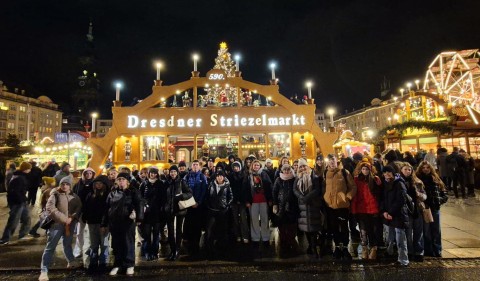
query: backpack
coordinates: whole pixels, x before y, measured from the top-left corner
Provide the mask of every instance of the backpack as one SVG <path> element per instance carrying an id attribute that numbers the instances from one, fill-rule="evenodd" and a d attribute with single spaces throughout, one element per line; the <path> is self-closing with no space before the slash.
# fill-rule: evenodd
<path id="1" fill-rule="evenodd" d="M 342 168 L 341 171 L 344 179 L 347 185 L 348 185 L 347 170 L 344 168 Z M 326 176 L 328 169 L 325 169 L 325 170 L 323 174 L 323 178 L 326 179 Z"/>

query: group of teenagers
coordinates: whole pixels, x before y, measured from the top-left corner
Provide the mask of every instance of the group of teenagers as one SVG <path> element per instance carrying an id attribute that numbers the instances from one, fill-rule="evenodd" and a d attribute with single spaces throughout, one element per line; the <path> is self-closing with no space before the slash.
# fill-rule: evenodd
<path id="1" fill-rule="evenodd" d="M 189 256 L 198 256 L 201 251 L 208 258 L 215 257 L 220 247 L 233 243 L 262 249 L 270 246 L 271 227 L 277 227 L 280 251 L 299 253 L 298 241 L 305 236 L 308 244 L 306 253 L 317 258 L 332 254 L 334 259 L 348 261 L 353 258 L 347 246 L 351 243 L 351 231 L 359 230 L 361 243 L 360 258 L 376 260 L 379 246 L 386 246 L 388 254 L 394 255 L 394 247 L 398 248 L 398 266 L 407 266 L 410 259 L 423 262 L 423 255 L 441 257 L 440 206 L 446 202 L 445 186 L 433 167 L 426 161 L 421 162 L 416 170 L 407 162 L 389 162 L 377 172 L 372 158 L 367 156 L 357 163 L 353 173 L 344 168 L 335 154 L 317 155 L 312 169 L 306 159 L 301 158 L 292 162 L 286 157 L 279 159 L 278 168 L 273 168 L 273 161 L 268 159 L 263 163 L 251 155 L 243 160 L 230 155 L 227 162 L 215 162 L 215 158 L 209 158 L 205 167 L 210 171 L 206 174 L 202 163 L 195 160 L 188 169 L 184 161 L 161 172 L 155 165 L 133 173 L 127 168 L 107 170 L 107 175 L 97 175 L 90 167 L 84 170 L 80 180 L 74 185 L 71 177 L 64 177 L 58 183 L 44 180 L 51 187 L 43 189 L 44 211 L 56 221 L 47 232 L 47 243 L 42 258 L 40 281 L 48 281 L 48 269 L 52 262 L 56 246 L 61 238 L 68 267 L 79 266 L 76 258 L 80 257 L 86 244 L 84 234 L 87 227 L 89 234 L 88 249 L 85 253 L 89 258 L 88 272 L 105 271 L 111 251 L 115 258 L 109 274 L 113 276 L 121 272 L 133 276 L 135 261 L 135 237 L 138 230 L 142 256 L 147 260 L 158 260 L 160 241 L 166 226 L 170 253 L 165 260 L 174 261 L 178 258 L 182 244 Z M 180 201 L 194 202 L 185 209 Z M 73 233 L 77 234 L 73 250 Z"/>

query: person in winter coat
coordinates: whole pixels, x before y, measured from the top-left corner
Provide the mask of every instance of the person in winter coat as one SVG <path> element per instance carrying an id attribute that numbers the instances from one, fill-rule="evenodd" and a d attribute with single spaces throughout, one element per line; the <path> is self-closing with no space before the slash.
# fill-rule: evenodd
<path id="1" fill-rule="evenodd" d="M 439 146 L 437 150 L 437 157 L 436 161 L 438 169 L 438 174 L 442 180 L 445 184 L 446 188 L 450 190 L 451 186 L 451 179 L 452 175 L 451 175 L 447 165 L 447 161 L 446 160 L 448 156 L 448 151 L 447 149 L 440 146 Z"/>
<path id="2" fill-rule="evenodd" d="M 298 160 L 298 171 L 293 186 L 293 192 L 298 200 L 299 215 L 298 220 L 298 229 L 306 234 L 308 243 L 307 254 L 314 254 L 316 258 L 320 257 L 317 247 L 317 243 L 319 231 L 323 228 L 325 218 L 322 212 L 321 186 L 323 179 L 322 177 L 318 177 L 314 175 L 306 160 L 302 158 Z"/>
<path id="3" fill-rule="evenodd" d="M 251 239 L 254 247 L 258 247 L 261 240 L 265 247 L 269 247 L 270 234 L 269 227 L 268 209 L 272 204 L 272 184 L 266 172 L 261 167 L 259 160 L 253 160 L 248 175 L 244 179 L 244 194 L 247 208 L 249 209 L 250 215 L 250 229 Z"/>
<path id="4" fill-rule="evenodd" d="M 426 195 L 423 182 L 413 173 L 413 168 L 409 163 L 405 162 L 401 167 L 401 171 L 400 176 L 404 179 L 407 189 L 407 193 L 413 201 L 414 211 L 413 209 L 413 214 L 409 213 L 409 222 L 407 230 L 407 241 L 408 251 L 411 256 L 413 256 L 414 261 L 421 262 L 423 261 L 424 248 L 423 227 L 423 218 L 424 202 L 427 196 Z"/>
<path id="5" fill-rule="evenodd" d="M 437 158 L 435 154 L 434 149 L 430 149 L 428 153 L 425 154 L 424 160 L 428 162 L 436 169 L 437 169 Z"/>
<path id="6" fill-rule="evenodd" d="M 452 178 L 452 185 L 454 193 L 456 198 L 459 198 L 459 193 L 458 191 L 459 187 L 462 194 L 462 197 L 464 200 L 467 196 L 465 188 L 466 180 L 467 164 L 465 158 L 459 154 L 459 148 L 454 146 L 452 153 L 446 158 L 447 166 Z"/>
<path id="7" fill-rule="evenodd" d="M 296 234 L 297 226 L 298 200 L 294 192 L 294 187 L 295 177 L 293 173 L 293 170 L 289 164 L 285 164 L 278 170 L 282 170 L 279 176 L 276 180 L 273 187 L 273 216 L 272 220 L 275 220 L 278 227 L 280 247 L 280 251 L 292 252 L 296 249 L 297 245 L 295 238 Z"/>
<path id="8" fill-rule="evenodd" d="M 106 269 L 106 265 L 108 261 L 109 253 L 109 238 L 110 236 L 106 228 L 101 226 L 103 214 L 107 211 L 108 184 L 109 185 L 108 177 L 104 175 L 100 175 L 93 180 L 92 185 L 92 189 L 86 196 L 82 205 L 82 220 L 88 225 L 88 229 L 90 242 L 90 246 L 87 252 L 90 258 L 90 263 L 87 270 L 91 273 L 97 272 L 104 272 Z"/>
<path id="9" fill-rule="evenodd" d="M 473 159 L 465 150 L 461 149 L 459 151 L 460 156 L 464 158 L 466 163 L 465 176 L 466 174 L 465 183 L 465 184 L 467 188 L 467 195 L 470 197 L 475 197 L 474 188 L 474 178 L 475 164 Z"/>
<path id="10" fill-rule="evenodd" d="M 205 200 L 205 205 L 207 209 L 206 239 L 206 249 L 208 257 L 214 257 L 214 247 L 215 239 L 217 242 L 226 241 L 227 235 L 227 216 L 230 206 L 234 199 L 230 185 L 225 173 L 223 170 L 218 170 L 215 175 L 215 179 L 211 183 L 208 188 Z"/>
<path id="11" fill-rule="evenodd" d="M 249 229 L 247 213 L 247 209 L 245 203 L 243 180 L 245 175 L 241 171 L 242 169 L 240 161 L 235 161 L 232 165 L 232 171 L 228 177 L 233 194 L 234 200 L 231 204 L 232 215 L 232 219 L 233 231 L 237 242 L 242 242 L 246 244 L 249 242 L 249 235 L 250 237 Z"/>
<path id="12" fill-rule="evenodd" d="M 55 180 L 53 177 L 42 177 L 43 185 L 41 189 L 41 208 L 42 212 L 45 211 L 47 201 L 50 196 L 51 191 L 55 188 L 56 185 Z M 42 217 L 40 217 L 37 223 L 33 226 L 29 232 L 29 233 L 32 237 L 39 238 L 40 236 L 41 235 L 37 233 L 37 231 L 40 226 L 42 222 Z"/>
<path id="13" fill-rule="evenodd" d="M 265 165 L 264 170 L 268 175 L 272 183 L 274 182 L 274 176 L 277 170 L 278 169 L 273 166 L 273 161 L 271 159 L 267 158 L 265 161 Z"/>
<path id="14" fill-rule="evenodd" d="M 38 166 L 37 168 L 37 163 L 34 161 L 29 162 L 32 166 L 30 173 L 28 173 L 29 186 L 28 189 L 28 203 L 30 203 L 32 207 L 33 206 L 35 205 L 38 189 L 39 187 L 42 183 L 42 171 Z"/>
<path id="15" fill-rule="evenodd" d="M 142 244 L 143 252 L 148 261 L 157 260 L 158 258 L 159 245 L 160 241 L 160 232 L 166 224 L 166 217 L 163 204 L 166 200 L 166 187 L 163 181 L 159 180 L 159 170 L 155 167 L 151 167 L 148 171 L 147 177 L 140 186 L 140 193 L 144 201 L 144 217 L 141 224 L 142 236 L 144 240 Z"/>
<path id="16" fill-rule="evenodd" d="M 199 251 L 199 244 L 202 232 L 202 228 L 204 227 L 204 200 L 208 185 L 207 180 L 204 174 L 202 174 L 200 165 L 198 160 L 194 160 L 191 165 L 191 170 L 184 179 L 186 183 L 191 190 L 196 203 L 196 204 L 189 209 L 186 215 L 184 225 L 185 240 L 190 255 L 196 255 Z"/>
<path id="17" fill-rule="evenodd" d="M 64 161 L 60 167 L 60 170 L 57 171 L 54 177 L 55 177 L 56 182 L 59 183 L 62 178 L 65 177 L 69 177 L 71 180 L 73 185 L 74 178 L 70 171 L 70 164 Z"/>
<path id="18" fill-rule="evenodd" d="M 6 171 L 5 176 L 5 184 L 6 190 L 7 192 L 9 187 L 10 181 L 11 179 L 15 171 L 16 171 L 16 167 L 15 163 L 10 163 L 9 167 Z"/>
<path id="19" fill-rule="evenodd" d="M 389 244 L 387 250 L 388 254 L 393 255 L 393 248 L 395 241 L 398 249 L 398 256 L 397 265 L 402 266 L 408 266 L 409 262 L 407 245 L 406 230 L 409 221 L 406 203 L 407 190 L 403 178 L 396 174 L 394 168 L 388 165 L 383 168 L 384 183 L 383 196 L 380 207 L 380 212 L 385 220 L 385 224 L 389 227 L 389 235 L 388 240 Z"/>
<path id="20" fill-rule="evenodd" d="M 52 158 L 50 162 L 49 161 L 44 169 L 43 168 L 42 175 L 45 176 L 50 177 L 54 177 L 59 170 L 61 169 L 59 165 L 56 161 L 55 158 Z M 58 185 L 58 182 L 57 183 Z"/>
<path id="21" fill-rule="evenodd" d="M 318 177 L 322 177 L 323 178 L 325 173 L 326 167 L 324 158 L 323 154 L 320 154 L 316 156 L 315 163 L 313 170 L 314 174 Z"/>
<path id="22" fill-rule="evenodd" d="M 27 162 L 22 162 L 18 170 L 13 173 L 7 193 L 7 202 L 10 209 L 8 220 L 3 233 L 2 237 L 0 241 L 0 245 L 8 244 L 11 237 L 14 233 L 20 221 L 21 227 L 19 233 L 19 239 L 21 239 L 28 234 L 30 227 L 30 215 L 28 207 L 28 200 L 26 195 L 29 184 L 27 176 L 32 166 Z"/>
<path id="23" fill-rule="evenodd" d="M 325 191 L 323 197 L 326 203 L 328 231 L 333 234 L 335 245 L 334 258 L 337 259 L 351 260 L 352 258 L 347 247 L 350 241 L 349 236 L 349 230 L 348 223 L 350 202 L 355 196 L 357 188 L 351 174 L 345 169 L 338 166 L 338 160 L 334 154 L 330 154 L 326 157 L 328 158 L 327 169 L 325 176 Z"/>
<path id="24" fill-rule="evenodd" d="M 395 150 L 392 149 L 387 151 L 383 158 L 384 158 L 385 164 L 384 166 L 391 166 L 395 171 L 395 173 L 399 173 L 400 171 L 400 163 L 398 155 Z"/>
<path id="25" fill-rule="evenodd" d="M 57 245 L 62 238 L 63 250 L 68 263 L 66 268 L 75 268 L 79 266 L 79 263 L 75 261 L 73 254 L 72 246 L 73 232 L 75 225 L 79 218 L 82 207 L 81 201 L 77 195 L 71 192 L 72 184 L 70 177 L 63 177 L 59 184 L 59 187 L 52 191 L 46 205 L 47 216 L 53 218 L 54 223 L 47 232 L 47 243 L 42 256 L 41 267 L 41 273 L 39 277 L 39 281 L 48 281 L 48 271 L 53 259 Z"/>
<path id="26" fill-rule="evenodd" d="M 274 175 L 274 181 L 272 182 L 276 182 L 275 181 L 279 176 L 281 172 L 280 168 L 284 165 L 286 164 L 290 165 L 290 162 L 288 157 L 284 156 L 279 160 L 279 169 L 277 169 Z"/>
<path id="27" fill-rule="evenodd" d="M 417 165 L 417 161 L 415 159 L 413 155 L 410 151 L 406 151 L 404 154 L 403 161 L 408 163 L 413 167 L 415 167 Z"/>
<path id="28" fill-rule="evenodd" d="M 102 227 L 108 227 L 112 237 L 112 247 L 115 252 L 114 266 L 110 273 L 111 277 L 117 275 L 120 269 L 126 269 L 126 274 L 130 276 L 134 274 L 135 255 L 135 226 L 143 221 L 144 213 L 144 203 L 141 197 L 139 190 L 134 188 L 129 188 L 130 180 L 130 175 L 127 173 L 119 173 L 116 179 L 116 187 L 110 193 L 107 198 L 107 210 L 102 219 Z"/>
<path id="29" fill-rule="evenodd" d="M 95 177 L 95 172 L 92 168 L 88 167 L 82 173 L 81 179 L 73 186 L 73 193 L 77 194 L 82 202 L 82 205 L 85 206 L 86 202 L 85 200 L 87 195 L 93 191 L 93 186 L 92 184 Z M 84 220 L 82 215 L 75 229 L 76 233 L 76 240 L 74 250 L 74 256 L 77 258 L 82 258 L 84 251 L 85 253 L 84 246 L 88 248 L 90 241 L 85 241 L 85 235 L 86 229 L 86 224 Z"/>
<path id="30" fill-rule="evenodd" d="M 166 181 L 166 199 L 164 209 L 167 219 L 168 239 L 171 251 L 166 260 L 170 261 L 174 261 L 179 257 L 179 253 L 182 241 L 183 229 L 183 224 L 185 216 L 187 213 L 187 209 L 180 210 L 179 207 L 178 202 L 188 200 L 193 196 L 192 191 L 179 175 L 180 171 L 174 164 L 169 170 L 169 175 Z"/>
<path id="31" fill-rule="evenodd" d="M 382 183 L 380 179 L 376 174 L 375 169 L 367 159 L 365 159 L 358 163 L 354 173 L 355 175 L 354 180 L 357 187 L 357 192 L 351 203 L 351 212 L 356 218 L 359 224 L 361 240 L 362 250 L 361 258 L 375 260 L 377 257 L 378 238 L 375 232 L 376 222 L 378 218 L 379 212 L 378 200 L 380 196 Z"/>
<path id="32" fill-rule="evenodd" d="M 427 161 L 421 162 L 416 171 L 416 175 L 424 184 L 426 193 L 425 208 L 430 209 L 434 221 L 429 223 L 424 222 L 423 226 L 424 238 L 424 252 L 425 256 L 442 257 L 442 249 L 440 221 L 440 209 L 441 205 L 447 202 L 448 198 L 446 194 L 446 190 L 443 182 L 431 165 Z"/>

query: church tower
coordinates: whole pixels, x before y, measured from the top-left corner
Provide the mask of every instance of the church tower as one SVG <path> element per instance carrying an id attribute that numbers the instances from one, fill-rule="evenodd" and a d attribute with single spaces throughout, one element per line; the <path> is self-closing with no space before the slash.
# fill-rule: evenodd
<path id="1" fill-rule="evenodd" d="M 85 43 L 85 51 L 79 59 L 79 70 L 80 74 L 77 78 L 77 88 L 74 92 L 72 101 L 74 106 L 72 113 L 81 117 L 82 121 L 90 120 L 90 113 L 96 110 L 98 105 L 97 102 L 99 98 L 100 84 L 100 80 L 98 79 L 97 66 L 97 58 L 95 54 L 94 38 L 93 33 L 93 23 L 90 21 Z"/>

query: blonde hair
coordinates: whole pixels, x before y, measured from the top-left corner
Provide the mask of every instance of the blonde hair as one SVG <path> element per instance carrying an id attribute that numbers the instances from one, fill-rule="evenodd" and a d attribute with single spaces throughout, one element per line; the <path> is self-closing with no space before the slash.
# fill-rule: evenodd
<path id="1" fill-rule="evenodd" d="M 439 186 L 442 191 L 446 191 L 446 189 L 445 185 L 438 175 L 436 171 L 433 167 L 429 162 L 424 160 L 418 166 L 415 174 L 416 174 L 417 177 L 419 177 L 424 174 L 422 170 L 422 169 L 424 166 L 428 166 L 429 167 L 431 172 L 430 173 L 432 176 L 434 182 L 439 185 Z"/>

